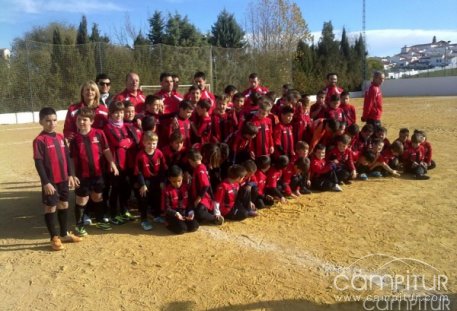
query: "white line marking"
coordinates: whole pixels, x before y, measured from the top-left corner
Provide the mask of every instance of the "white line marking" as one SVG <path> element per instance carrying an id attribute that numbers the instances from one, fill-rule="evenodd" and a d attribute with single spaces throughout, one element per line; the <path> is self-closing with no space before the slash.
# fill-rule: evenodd
<path id="1" fill-rule="evenodd" d="M 28 144 L 32 145 L 33 141 L 31 140 L 27 140 L 25 141 L 14 142 L 6 143 L 1 143 L 0 146 L 6 146 L 15 145 Z"/>

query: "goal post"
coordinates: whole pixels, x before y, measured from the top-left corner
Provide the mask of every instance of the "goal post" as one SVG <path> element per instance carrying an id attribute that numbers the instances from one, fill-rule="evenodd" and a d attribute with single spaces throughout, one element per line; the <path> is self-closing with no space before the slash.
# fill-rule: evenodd
<path id="1" fill-rule="evenodd" d="M 159 91 L 160 91 L 161 87 L 161 85 L 141 85 L 140 88 L 144 93 L 145 95 L 149 95 L 154 94 Z M 191 84 L 180 84 L 178 88 L 178 92 L 182 94 L 186 94 L 188 91 L 188 89 L 193 85 Z M 210 84 L 206 84 L 206 86 L 207 90 L 211 91 L 211 86 Z"/>

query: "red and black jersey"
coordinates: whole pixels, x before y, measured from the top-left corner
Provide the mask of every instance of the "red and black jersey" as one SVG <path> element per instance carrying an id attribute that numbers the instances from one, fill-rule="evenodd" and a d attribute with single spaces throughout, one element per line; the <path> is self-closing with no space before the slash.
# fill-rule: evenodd
<path id="1" fill-rule="evenodd" d="M 343 110 L 344 117 L 346 122 L 347 122 L 347 127 L 351 126 L 353 124 L 357 123 L 356 115 L 356 111 L 354 106 L 350 104 L 342 103 L 341 103 L 339 107 L 340 108 Z"/>
<path id="2" fill-rule="evenodd" d="M 250 96 L 252 93 L 257 93 L 261 95 L 264 95 L 268 93 L 269 91 L 269 89 L 267 87 L 261 86 L 260 85 L 255 88 L 249 88 L 243 91 L 242 94 L 245 98 L 245 106 L 249 106 L 251 105 L 251 101 Z"/>
<path id="3" fill-rule="evenodd" d="M 393 154 L 391 148 L 386 148 L 388 149 L 383 149 L 383 151 L 381 153 L 383 158 L 385 159 L 386 163 L 388 163 L 392 160 L 396 158 L 397 158 L 397 156 Z"/>
<path id="4" fill-rule="evenodd" d="M 186 156 L 187 150 L 184 146 L 181 150 L 177 151 L 172 150 L 169 144 L 166 147 L 162 149 L 162 152 L 166 160 L 167 166 L 170 167 L 174 165 L 177 165 L 183 168 L 187 162 Z"/>
<path id="5" fill-rule="evenodd" d="M 248 152 L 251 150 L 252 139 L 248 139 L 244 137 L 243 136 L 241 132 L 242 131 L 238 131 L 231 136 L 232 137 L 234 138 L 231 144 L 232 150 L 235 155 L 238 153 L 243 151 Z"/>
<path id="6" fill-rule="evenodd" d="M 219 184 L 216 191 L 214 201 L 220 204 L 220 211 L 223 216 L 227 216 L 233 208 L 235 204 L 239 188 L 239 183 L 233 183 L 226 179 Z"/>
<path id="7" fill-rule="evenodd" d="M 326 159 L 329 161 L 338 160 L 337 168 L 338 167 L 344 167 L 351 172 L 355 170 L 355 166 L 353 158 L 353 154 L 350 148 L 346 148 L 342 153 L 338 148 L 339 147 L 333 147 L 326 155 Z"/>
<path id="8" fill-rule="evenodd" d="M 291 160 L 287 166 L 283 170 L 282 176 L 281 178 L 283 187 L 283 191 L 284 195 L 289 196 L 292 194 L 292 190 L 290 185 L 292 177 L 296 174 L 295 166 L 295 162 L 296 160 L 291 159 Z"/>
<path id="9" fill-rule="evenodd" d="M 310 106 L 310 117 L 314 120 L 324 118 L 325 116 L 326 107 L 324 103 L 316 102 Z"/>
<path id="10" fill-rule="evenodd" d="M 73 159 L 75 168 L 75 173 L 78 178 L 93 178 L 102 176 L 103 170 L 103 152 L 109 148 L 108 142 L 103 131 L 98 129 L 92 128 L 85 136 L 80 133 L 77 133 L 70 143 L 70 154 Z"/>
<path id="11" fill-rule="evenodd" d="M 358 135 L 354 137 L 351 143 L 351 149 L 355 152 L 359 153 L 363 151 L 365 149 L 371 149 L 372 147 L 372 142 L 371 138 L 365 139 L 360 132 Z"/>
<path id="12" fill-rule="evenodd" d="M 135 124 L 131 123 L 124 123 L 126 126 L 128 132 L 128 136 L 133 140 L 133 143 L 131 147 L 127 149 L 127 168 L 132 170 L 132 173 L 135 166 L 136 155 L 137 155 L 139 151 L 143 149 L 142 138 L 142 133 L 141 131 Z"/>
<path id="13" fill-rule="evenodd" d="M 125 170 L 127 167 L 127 150 L 132 147 L 134 143 L 133 139 L 130 138 L 128 129 L 125 124 L 120 127 L 117 127 L 109 123 L 104 126 L 104 132 L 106 137 L 115 162 L 119 170 Z"/>
<path id="14" fill-rule="evenodd" d="M 169 93 L 169 92 L 165 90 L 161 90 L 154 94 L 160 97 L 164 100 L 163 101 L 164 106 L 163 115 L 173 115 L 178 113 L 179 111 L 179 103 L 183 100 L 183 96 L 177 92 L 173 92 Z"/>
<path id="15" fill-rule="evenodd" d="M 277 184 L 280 179 L 282 176 L 283 171 L 282 169 L 278 169 L 272 166 L 267 172 L 266 175 L 266 182 L 265 187 L 268 188 L 277 188 Z"/>
<path id="16" fill-rule="evenodd" d="M 411 144 L 410 147 L 404 151 L 403 156 L 403 161 L 406 168 L 411 168 L 412 164 L 415 162 L 419 164 L 420 162 L 424 162 L 425 158 L 425 151 L 423 145 L 418 145 L 415 149 Z"/>
<path id="17" fill-rule="evenodd" d="M 212 132 L 213 140 L 217 142 L 224 142 L 227 137 L 237 128 L 238 123 L 234 111 L 230 111 L 223 114 L 218 114 L 220 113 L 213 112 L 212 117 Z"/>
<path id="18" fill-rule="evenodd" d="M 43 162 L 47 179 L 54 184 L 57 184 L 68 180 L 69 173 L 68 152 L 69 152 L 62 134 L 54 133 L 48 133 L 43 131 L 33 140 L 33 156 L 34 160 L 40 160 Z"/>
<path id="19" fill-rule="evenodd" d="M 200 203 L 205 206 L 208 210 L 212 211 L 213 207 L 211 197 L 211 186 L 209 178 L 208 172 L 204 164 L 199 164 L 193 169 L 193 173 L 191 187 L 191 192 L 193 200 L 198 197 L 202 197 Z"/>
<path id="20" fill-rule="evenodd" d="M 333 95 L 337 95 L 339 97 L 344 90 L 342 88 L 335 85 L 329 85 L 331 86 L 327 86 L 323 91 L 325 94 L 325 99 L 324 101 L 328 106 L 329 104 Z"/>
<path id="21" fill-rule="evenodd" d="M 211 121 L 211 117 L 209 116 L 203 116 L 205 117 L 200 117 L 198 118 L 196 123 L 195 124 L 196 129 L 195 136 L 195 143 L 199 143 L 203 144 L 208 143 L 211 141 L 211 127 L 212 129 Z"/>
<path id="22" fill-rule="evenodd" d="M 116 94 L 112 102 L 122 101 L 129 101 L 134 105 L 136 113 L 140 113 L 144 112 L 144 107 L 145 97 L 144 93 L 140 90 L 139 91 L 138 89 L 136 94 L 134 94 L 125 88 L 121 93 Z"/>
<path id="23" fill-rule="evenodd" d="M 328 107 L 326 111 L 325 112 L 324 117 L 329 119 L 333 119 L 339 122 L 346 122 L 345 117 L 343 109 L 339 107 L 338 108 L 334 108 Z"/>
<path id="24" fill-rule="evenodd" d="M 267 176 L 266 175 L 262 170 L 258 169 L 255 173 L 255 177 L 257 182 L 257 186 L 258 194 L 260 195 L 264 195 L 264 194 L 266 183 Z"/>
<path id="25" fill-rule="evenodd" d="M 305 112 L 304 113 L 302 109 L 296 108 L 294 114 L 292 121 L 293 132 L 294 140 L 297 141 L 309 141 L 311 138 L 312 133 L 311 132 L 311 127 L 312 121 L 310 117 L 309 113 Z"/>
<path id="26" fill-rule="evenodd" d="M 286 124 L 280 123 L 275 126 L 273 137 L 274 139 L 275 150 L 279 155 L 283 154 L 288 156 L 290 158 L 294 153 L 294 145 L 293 128 L 292 124 Z"/>
<path id="27" fill-rule="evenodd" d="M 187 184 L 183 183 L 180 188 L 174 188 L 171 184 L 167 184 L 162 191 L 161 209 L 163 213 L 169 213 L 178 212 L 185 216 L 187 209 L 188 211 L 189 205 L 188 188 Z"/>
<path id="28" fill-rule="evenodd" d="M 424 141 L 424 142 L 420 144 L 423 146 L 424 152 L 424 162 L 430 165 L 432 160 L 432 148 L 431 144 L 427 141 Z"/>
<path id="29" fill-rule="evenodd" d="M 79 102 L 81 103 L 69 105 L 65 120 L 63 133 L 66 139 L 74 135 L 78 132 L 76 123 L 77 117 L 77 112 L 82 108 L 87 107 L 84 102 Z M 108 112 L 107 108 L 103 104 L 99 104 L 94 110 L 94 121 L 91 128 L 102 129 L 108 122 Z"/>
<path id="30" fill-rule="evenodd" d="M 135 166 L 134 175 L 137 176 L 142 175 L 146 179 L 147 179 L 159 176 L 159 177 L 163 177 L 165 173 L 168 168 L 167 167 L 166 161 L 162 153 L 158 148 L 152 153 L 154 154 L 149 154 L 144 151 L 146 150 L 141 150 L 137 155 Z"/>
<path id="31" fill-rule="evenodd" d="M 319 159 L 313 155 L 312 155 L 310 159 L 310 167 L 309 172 L 310 170 L 310 180 L 314 180 L 322 175 L 327 173 L 331 171 L 332 169 L 330 163 L 327 162 L 325 158 L 321 159 Z"/>
<path id="32" fill-rule="evenodd" d="M 183 138 L 183 145 L 186 149 L 190 149 L 191 147 L 191 123 L 190 119 L 184 119 L 178 116 L 176 119 L 179 127 L 174 130 L 179 130 L 180 133 Z"/>
<path id="33" fill-rule="evenodd" d="M 273 130 L 271 122 L 271 119 L 266 117 L 261 119 L 256 115 L 249 121 L 258 128 L 258 133 L 252 141 L 251 146 L 251 150 L 255 155 L 257 157 L 264 155 L 270 155 L 270 148 L 274 147 L 273 136 Z"/>

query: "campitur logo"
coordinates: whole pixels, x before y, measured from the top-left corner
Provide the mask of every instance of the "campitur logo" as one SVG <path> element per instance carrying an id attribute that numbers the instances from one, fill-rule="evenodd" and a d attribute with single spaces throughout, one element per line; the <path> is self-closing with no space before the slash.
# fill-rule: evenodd
<path id="1" fill-rule="evenodd" d="M 333 288 L 342 294 L 334 295 L 338 302 L 358 301 L 362 303 L 364 310 L 383 310 L 387 311 L 394 310 L 451 310 L 451 302 L 448 294 L 448 277 L 433 266 L 421 260 L 413 258 L 398 258 L 390 255 L 380 254 L 370 254 L 357 260 L 347 267 L 340 268 L 333 280 Z"/>

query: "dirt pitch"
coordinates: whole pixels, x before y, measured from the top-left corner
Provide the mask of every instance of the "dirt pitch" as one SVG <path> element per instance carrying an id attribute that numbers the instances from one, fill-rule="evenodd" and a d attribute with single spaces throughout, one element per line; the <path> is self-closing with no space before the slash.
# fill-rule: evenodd
<path id="1" fill-rule="evenodd" d="M 117 227 L 109 233 L 103 233 L 92 227 L 88 229 L 90 234 L 81 244 L 69 245 L 61 252 L 51 252 L 40 204 L 40 185 L 32 160 L 32 140 L 40 130 L 39 125 L 0 126 L 0 217 L 0 310 L 363 310 L 363 304 L 338 301 L 342 295 L 360 295 L 363 299 L 375 294 L 396 295 L 391 289 L 371 288 L 367 290 L 338 290 L 334 281 L 341 269 L 349 266 L 358 271 L 373 273 L 398 273 L 423 274 L 425 278 L 438 273 L 448 279 L 444 291 L 453 301 L 450 308 L 456 311 L 457 275 L 457 171 L 455 166 L 457 151 L 457 97 L 428 97 L 424 98 L 386 98 L 384 120 L 390 140 L 395 139 L 400 127 L 425 129 L 433 146 L 437 168 L 430 172 L 430 181 L 418 181 L 403 177 L 376 179 L 345 186 L 343 193 L 316 193 L 260 212 L 260 217 L 239 223 L 226 223 L 222 227 L 204 226 L 193 234 L 174 236 L 159 224 L 151 232 L 145 233 L 136 222 Z M 354 104 L 360 117 L 361 99 L 353 99 Z M 393 257 L 411 259 L 390 261 Z"/>

